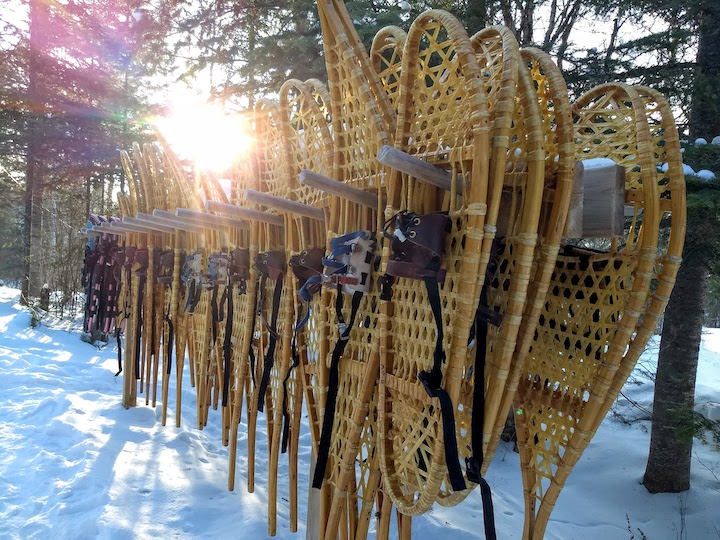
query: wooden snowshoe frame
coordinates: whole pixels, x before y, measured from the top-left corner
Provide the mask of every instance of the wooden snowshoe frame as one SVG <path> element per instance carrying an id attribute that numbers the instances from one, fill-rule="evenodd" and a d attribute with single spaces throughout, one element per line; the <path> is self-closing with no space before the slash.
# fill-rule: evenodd
<path id="1" fill-rule="evenodd" d="M 524 537 L 542 538 L 553 506 L 571 470 L 594 433 L 598 416 L 603 412 L 610 389 L 640 316 L 646 312 L 652 269 L 657 255 L 659 202 L 653 151 L 644 104 L 637 91 L 627 85 L 607 84 L 597 87 L 579 98 L 572 108 L 577 158 L 608 157 L 626 168 L 626 202 L 633 207 L 624 238 L 608 240 L 609 251 L 600 252 L 568 245 L 558 257 L 545 305 L 539 318 L 535 339 L 530 349 L 519 384 L 515 409 L 526 505 Z"/>

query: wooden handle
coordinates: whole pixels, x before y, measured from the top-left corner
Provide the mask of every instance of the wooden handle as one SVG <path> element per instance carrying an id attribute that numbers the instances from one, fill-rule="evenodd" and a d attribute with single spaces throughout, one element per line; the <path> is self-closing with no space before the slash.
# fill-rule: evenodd
<path id="1" fill-rule="evenodd" d="M 412 177 L 440 188 L 446 191 L 451 191 L 452 179 L 451 173 L 439 167 L 403 152 L 388 145 L 384 145 L 378 153 L 377 159 L 381 163 L 391 168 L 409 175 Z M 457 185 L 457 192 L 462 194 L 462 186 L 460 182 Z"/>
<path id="2" fill-rule="evenodd" d="M 110 225 L 111 228 L 117 228 L 122 230 L 126 230 L 132 232 L 136 232 L 148 234 L 155 232 L 151 226 L 143 224 L 135 224 L 123 221 L 128 218 L 127 217 L 121 222 L 111 222 Z"/>
<path id="3" fill-rule="evenodd" d="M 206 208 L 210 211 L 234 216 L 251 221 L 258 221 L 273 225 L 284 226 L 283 218 L 280 216 L 261 211 L 244 208 L 229 204 L 216 201 L 207 201 Z"/>
<path id="4" fill-rule="evenodd" d="M 112 225 L 109 223 L 104 223 L 100 225 L 99 230 L 105 232 L 110 232 L 117 231 L 125 233 L 140 233 L 144 234 L 148 232 L 147 229 L 141 228 L 140 227 L 134 228 L 131 226 L 125 226 L 124 224 L 114 223 Z"/>
<path id="5" fill-rule="evenodd" d="M 192 224 L 181 221 L 180 220 L 154 216 L 149 214 L 141 213 L 137 213 L 136 219 L 153 224 L 158 224 L 189 232 L 204 233 L 204 229 L 199 225 Z"/>
<path id="6" fill-rule="evenodd" d="M 280 197 L 275 196 L 249 189 L 245 189 L 243 194 L 246 201 L 276 209 L 282 212 L 291 213 L 303 216 L 320 221 L 325 221 L 325 216 L 324 211 L 318 208 L 293 201 Z"/>
<path id="7" fill-rule="evenodd" d="M 301 184 L 309 186 L 330 194 L 356 203 L 376 210 L 378 206 L 378 198 L 373 194 L 360 189 L 335 180 L 310 170 L 304 169 L 300 174 L 299 180 Z"/>
<path id="8" fill-rule="evenodd" d="M 210 227 L 229 227 L 239 229 L 250 229 L 250 224 L 245 220 L 234 219 L 184 208 L 178 208 L 176 211 L 176 215 L 181 218 L 189 219 L 200 224 L 206 225 Z"/>
<path id="9" fill-rule="evenodd" d="M 127 233 L 115 230 L 109 230 L 109 228 L 102 228 L 98 225 L 88 225 L 88 231 L 92 233 L 93 232 L 99 235 L 106 234 L 110 234 L 118 236 L 125 236 Z"/>
<path id="10" fill-rule="evenodd" d="M 176 229 L 164 225 L 156 224 L 151 224 L 147 222 L 144 222 L 136 218 L 129 217 L 125 217 L 124 222 L 131 225 L 135 225 L 141 227 L 164 233 L 174 233 Z"/>

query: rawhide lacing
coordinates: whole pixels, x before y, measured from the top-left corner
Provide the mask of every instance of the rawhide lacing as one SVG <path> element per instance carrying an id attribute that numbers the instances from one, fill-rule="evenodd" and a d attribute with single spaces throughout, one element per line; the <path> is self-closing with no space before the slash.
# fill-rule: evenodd
<path id="1" fill-rule="evenodd" d="M 366 231 L 356 231 L 330 240 L 330 255 L 322 261 L 329 271 L 321 277 L 322 283 L 337 285 L 337 291 L 335 307 L 338 324 L 339 338 L 333 349 L 329 371 L 328 388 L 315 472 L 313 479 L 313 487 L 320 489 L 325 475 L 331 441 L 339 381 L 339 364 L 350 337 L 362 298 L 369 291 L 375 260 L 376 239 L 373 233 Z M 351 314 L 348 322 L 343 314 L 343 294 L 352 294 Z"/>

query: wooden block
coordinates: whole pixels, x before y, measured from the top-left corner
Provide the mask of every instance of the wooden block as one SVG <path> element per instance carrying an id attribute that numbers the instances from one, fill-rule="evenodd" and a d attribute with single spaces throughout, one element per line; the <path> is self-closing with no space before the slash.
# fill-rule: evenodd
<path id="1" fill-rule="evenodd" d="M 97 225 L 89 225 L 87 230 L 91 233 L 97 233 L 98 235 L 107 234 L 111 234 L 117 236 L 125 236 L 127 233 L 115 230 L 104 229 Z"/>
<path id="2" fill-rule="evenodd" d="M 379 162 L 391 168 L 409 175 L 412 177 L 440 188 L 446 191 L 451 191 L 452 177 L 451 173 L 448 171 L 390 146 L 386 145 L 379 150 L 377 158 Z M 462 185 L 458 182 L 457 189 L 458 194 L 462 193 Z"/>
<path id="3" fill-rule="evenodd" d="M 133 228 L 130 226 L 125 226 L 124 224 L 116 223 L 111 224 L 109 223 L 102 223 L 98 229 L 97 229 L 97 225 L 95 230 L 99 230 L 112 234 L 114 230 L 115 231 L 126 233 L 140 233 L 144 234 L 148 232 L 146 229 L 137 228 Z"/>
<path id="4" fill-rule="evenodd" d="M 570 209 L 565 231 L 565 238 L 605 238 L 623 235 L 625 212 L 625 169 L 606 158 L 595 158 L 576 163 L 574 183 Z M 578 222 L 583 223 L 578 229 Z M 580 201 L 580 192 L 582 196 Z"/>
<path id="5" fill-rule="evenodd" d="M 148 234 L 156 231 L 150 225 L 126 222 L 127 217 L 121 222 L 111 222 L 110 225 L 111 228 L 116 228 L 120 230 L 124 230 L 132 232 L 136 232 Z"/>
<path id="6" fill-rule="evenodd" d="M 200 226 L 196 224 L 195 225 L 182 222 L 182 221 L 166 217 L 160 217 L 143 213 L 137 213 L 136 219 L 153 224 L 158 224 L 168 226 L 178 230 L 181 230 L 189 232 L 204 233 L 204 229 Z M 173 214 L 167 213 L 172 216 Z"/>
<path id="7" fill-rule="evenodd" d="M 194 222 L 210 227 L 216 227 L 244 229 L 249 229 L 250 225 L 247 221 L 211 214 L 183 208 L 178 208 L 175 213 L 179 218 L 188 219 Z"/>
<path id="8" fill-rule="evenodd" d="M 378 206 L 378 199 L 376 195 L 346 184 L 312 171 L 306 169 L 300 172 L 299 180 L 301 184 L 313 187 L 327 193 L 356 203 L 376 210 Z"/>
<path id="9" fill-rule="evenodd" d="M 243 195 L 245 200 L 260 205 L 275 209 L 282 212 L 296 214 L 320 221 L 325 221 L 325 214 L 323 210 L 315 207 L 268 194 L 250 189 L 245 189 Z"/>
<path id="10" fill-rule="evenodd" d="M 284 226 L 284 219 L 280 216 L 257 210 L 250 209 L 216 201 L 207 201 L 206 208 L 210 211 L 232 216 L 251 221 L 258 221 L 278 226 Z"/>
<path id="11" fill-rule="evenodd" d="M 143 221 L 136 218 L 128 217 L 124 217 L 123 221 L 128 224 L 135 225 L 159 232 L 166 233 L 174 233 L 175 229 L 171 227 L 163 225 L 157 224 L 151 224 Z"/>

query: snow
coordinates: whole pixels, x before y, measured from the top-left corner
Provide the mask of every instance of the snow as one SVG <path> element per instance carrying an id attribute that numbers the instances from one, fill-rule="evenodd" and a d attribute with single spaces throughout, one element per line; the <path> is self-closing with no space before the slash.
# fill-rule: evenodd
<path id="1" fill-rule="evenodd" d="M 715 145 L 720 145 L 720 136 L 716 136 L 712 139 L 711 143 Z"/>
<path id="2" fill-rule="evenodd" d="M 695 144 L 698 145 L 705 145 L 707 144 L 707 140 L 703 138 L 698 138 L 695 140 Z"/>
<path id="3" fill-rule="evenodd" d="M 266 538 L 266 508 L 265 425 L 259 421 L 255 494 L 246 492 L 244 423 L 240 428 L 238 475 L 234 492 L 227 491 L 227 449 L 220 443 L 219 414 L 213 410 L 207 427 L 199 432 L 195 426 L 194 391 L 186 381 L 182 427 L 160 425 L 160 407 L 146 407 L 141 396 L 137 408 L 126 410 L 121 407 L 122 381 L 114 376 L 118 362 L 111 344 L 101 350 L 81 341 L 78 324 L 46 320 L 34 329 L 29 327 L 30 317 L 17 303 L 20 291 L 0 286 L 0 484 L 0 538 L 99 538 L 106 539 L 163 538 Z M 653 383 L 650 376 L 656 364 L 658 340 L 654 337 L 620 398 L 576 467 L 558 501 L 545 538 L 596 540 L 647 536 L 651 540 L 666 538 L 717 539 L 720 528 L 720 455 L 708 445 L 695 441 L 691 490 L 682 494 L 649 495 L 641 484 L 649 445 L 649 423 L 629 399 L 646 409 L 652 406 Z M 521 539 L 524 508 L 518 458 L 509 444 L 502 444 L 486 477 L 493 490 L 498 539 Z M 413 520 L 414 538 L 455 539 L 483 538 L 480 497 L 477 491 L 456 508 L 433 507 L 430 512 Z M 720 399 L 720 329 L 706 330 L 700 354 L 697 389 L 698 408 L 706 404 L 716 412 Z M 278 500 L 278 538 L 305 538 L 303 522 L 297 535 L 289 533 L 288 521 L 286 460 L 281 458 Z M 300 443 L 299 516 L 305 522 L 310 440 L 305 424 Z"/>
<path id="4" fill-rule="evenodd" d="M 696 174 L 694 170 L 690 165 L 684 164 L 683 165 L 683 171 L 684 175 L 694 175 Z"/>
<path id="5" fill-rule="evenodd" d="M 713 181 L 716 179 L 716 175 L 712 171 L 704 169 L 696 172 L 697 176 L 706 181 Z"/>

